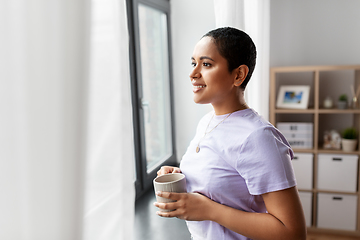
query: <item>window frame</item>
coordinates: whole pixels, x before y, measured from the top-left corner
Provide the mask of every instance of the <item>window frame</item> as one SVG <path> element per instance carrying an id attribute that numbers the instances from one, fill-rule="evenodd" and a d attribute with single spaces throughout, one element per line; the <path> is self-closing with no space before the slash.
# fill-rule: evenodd
<path id="1" fill-rule="evenodd" d="M 144 132 L 144 117 L 141 110 L 142 105 L 141 98 L 142 93 L 141 74 L 140 43 L 138 13 L 138 6 L 141 4 L 148 6 L 163 12 L 166 14 L 167 24 L 168 51 L 169 63 L 169 80 L 170 102 L 170 114 L 172 142 L 172 155 L 161 164 L 175 166 L 177 165 L 176 153 L 175 134 L 174 109 L 173 84 L 172 55 L 170 13 L 170 4 L 169 0 L 126 0 L 127 8 L 127 13 L 129 36 L 130 73 L 131 79 L 131 91 L 132 99 L 134 134 L 135 164 L 136 180 L 135 178 L 136 199 L 140 198 L 143 194 L 153 187 L 152 182 L 161 166 L 155 167 L 149 174 L 147 171 L 147 165 Z"/>

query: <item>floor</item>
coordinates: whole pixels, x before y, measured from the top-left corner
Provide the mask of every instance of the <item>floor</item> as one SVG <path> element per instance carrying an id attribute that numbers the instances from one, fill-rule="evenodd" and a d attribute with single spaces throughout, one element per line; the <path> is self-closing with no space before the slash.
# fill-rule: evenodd
<path id="1" fill-rule="evenodd" d="M 312 233 L 314 234 L 308 234 L 307 239 L 308 240 L 359 240 L 360 238 L 360 237 L 352 237 L 338 236 L 322 234 L 318 234 Z"/>
<path id="2" fill-rule="evenodd" d="M 190 240 L 190 235 L 186 226 L 185 221 L 178 219 L 174 218 L 168 219 L 162 218 L 156 215 L 157 208 L 153 204 L 155 201 L 155 195 L 152 189 L 145 194 L 136 202 L 135 215 L 135 240 Z M 319 234 L 308 234 L 307 240 L 360 240 L 360 237 L 347 237 Z"/>

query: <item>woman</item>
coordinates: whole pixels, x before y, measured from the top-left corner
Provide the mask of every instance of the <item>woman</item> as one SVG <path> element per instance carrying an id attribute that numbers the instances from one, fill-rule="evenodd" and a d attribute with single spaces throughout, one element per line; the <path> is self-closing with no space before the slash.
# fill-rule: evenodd
<path id="1" fill-rule="evenodd" d="M 204 116 L 200 121 L 195 135 L 181 161 L 180 168 L 168 166 L 164 166 L 159 170 L 158 175 L 176 172 L 181 172 L 185 174 L 187 181 L 188 193 L 179 193 L 157 192 L 158 196 L 176 200 L 171 203 L 154 203 L 159 209 L 176 209 L 170 212 L 156 212 L 161 217 L 175 217 L 186 220 L 193 240 L 273 239 L 279 240 L 284 239 L 289 240 L 306 239 L 306 228 L 304 216 L 298 194 L 294 175 L 291 164 L 293 153 L 288 143 L 281 133 L 269 123 L 263 119 L 253 110 L 247 106 L 244 97 L 244 91 L 254 69 L 256 60 L 256 48 L 250 37 L 242 31 L 232 28 L 220 28 L 209 32 L 196 44 L 192 58 L 193 69 L 189 76 L 193 85 L 194 101 L 201 104 L 211 103 L 214 111 Z"/>

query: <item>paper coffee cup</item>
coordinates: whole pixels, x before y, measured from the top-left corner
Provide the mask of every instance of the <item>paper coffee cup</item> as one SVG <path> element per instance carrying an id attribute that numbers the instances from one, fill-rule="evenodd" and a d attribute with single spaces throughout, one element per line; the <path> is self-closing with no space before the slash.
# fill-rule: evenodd
<path id="1" fill-rule="evenodd" d="M 171 173 L 163 175 L 157 177 L 153 180 L 154 188 L 155 192 L 159 191 L 166 192 L 174 192 L 181 193 L 186 192 L 186 179 L 184 174 L 178 173 Z M 175 201 L 169 199 L 157 196 L 156 195 L 157 202 L 162 203 L 174 202 Z M 160 209 L 160 211 L 167 212 L 173 210 L 168 210 Z"/>

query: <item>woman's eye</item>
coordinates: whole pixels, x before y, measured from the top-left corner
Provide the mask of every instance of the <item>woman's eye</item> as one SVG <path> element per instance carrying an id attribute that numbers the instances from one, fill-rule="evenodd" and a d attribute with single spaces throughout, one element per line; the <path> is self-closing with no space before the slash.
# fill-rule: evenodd
<path id="1" fill-rule="evenodd" d="M 192 61 L 191 66 L 196 67 L 196 63 L 194 61 L 193 63 Z"/>
<path id="2" fill-rule="evenodd" d="M 212 66 L 211 65 L 210 63 L 205 62 L 204 61 L 203 66 L 208 67 Z"/>

